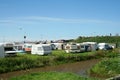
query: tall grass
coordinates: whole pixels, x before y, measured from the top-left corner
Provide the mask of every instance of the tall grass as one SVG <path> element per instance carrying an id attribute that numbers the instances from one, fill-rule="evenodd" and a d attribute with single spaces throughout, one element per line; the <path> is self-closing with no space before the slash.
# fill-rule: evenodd
<path id="1" fill-rule="evenodd" d="M 100 62 L 90 69 L 90 74 L 95 74 L 99 76 L 106 77 L 110 77 L 115 76 L 119 74 L 120 74 L 120 59 L 118 58 L 106 58 Z"/>
<path id="2" fill-rule="evenodd" d="M 21 70 L 32 68 L 37 67 L 41 67 L 49 64 L 47 64 L 49 60 L 49 59 L 46 55 L 46 57 L 34 55 L 19 55 L 18 57 L 4 58 L 0 59 L 0 73 L 8 72 L 12 71 Z"/>

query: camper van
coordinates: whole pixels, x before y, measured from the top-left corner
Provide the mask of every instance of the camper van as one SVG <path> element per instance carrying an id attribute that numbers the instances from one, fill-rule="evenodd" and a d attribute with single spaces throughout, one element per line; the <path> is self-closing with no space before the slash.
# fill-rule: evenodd
<path id="1" fill-rule="evenodd" d="M 17 53 L 14 49 L 14 44 L 12 43 L 0 43 L 0 57 L 5 57 L 12 56 L 16 56 L 17 54 Z"/>
<path id="2" fill-rule="evenodd" d="M 53 53 L 52 52 L 51 45 L 49 44 L 34 44 L 33 46 L 32 44 L 31 54 L 32 54 L 45 55 Z"/>

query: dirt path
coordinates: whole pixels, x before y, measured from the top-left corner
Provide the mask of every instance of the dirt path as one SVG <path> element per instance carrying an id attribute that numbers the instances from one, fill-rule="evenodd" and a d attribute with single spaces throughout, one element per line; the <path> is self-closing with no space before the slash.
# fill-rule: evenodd
<path id="1" fill-rule="evenodd" d="M 66 72 L 71 72 L 84 76 L 88 76 L 86 72 L 86 70 L 90 69 L 91 67 L 100 61 L 100 59 L 94 59 L 92 60 L 83 61 L 79 62 L 71 63 L 63 64 L 55 66 L 49 66 L 40 68 L 36 68 L 27 70 L 16 71 L 2 74 L 0 74 L 0 80 L 7 80 L 11 77 L 19 76 L 22 75 L 35 72 L 42 72 L 51 71 Z"/>

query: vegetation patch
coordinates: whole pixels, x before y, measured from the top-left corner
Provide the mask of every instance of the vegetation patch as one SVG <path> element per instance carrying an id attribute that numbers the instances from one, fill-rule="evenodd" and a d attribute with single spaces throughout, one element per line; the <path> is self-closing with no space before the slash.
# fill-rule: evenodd
<path id="1" fill-rule="evenodd" d="M 56 72 L 43 72 L 39 73 L 34 73 L 30 74 L 17 77 L 14 77 L 9 80 L 99 80 L 97 79 L 89 78 L 85 78 L 81 77 L 78 75 L 72 73 L 68 73 Z"/>
<path id="2" fill-rule="evenodd" d="M 120 74 L 120 59 L 118 58 L 106 58 L 100 62 L 90 69 L 90 74 L 96 74 L 97 76 L 108 77 L 112 77 L 117 75 Z"/>

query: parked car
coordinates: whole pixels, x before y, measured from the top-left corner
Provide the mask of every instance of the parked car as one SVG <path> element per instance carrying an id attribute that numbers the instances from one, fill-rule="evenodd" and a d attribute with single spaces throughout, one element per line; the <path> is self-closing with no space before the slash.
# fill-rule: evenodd
<path id="1" fill-rule="evenodd" d="M 111 46 L 107 43 L 99 43 L 98 45 L 98 49 L 101 50 L 109 50 L 113 49 L 112 46 Z"/>

